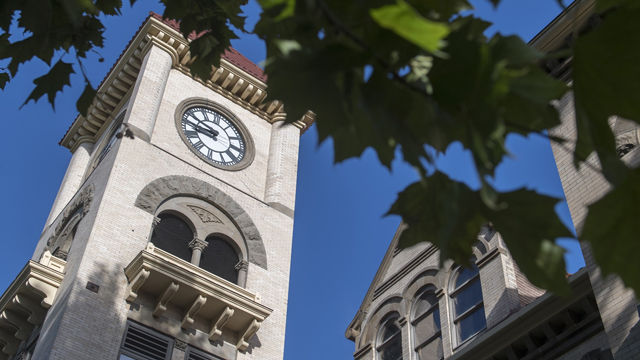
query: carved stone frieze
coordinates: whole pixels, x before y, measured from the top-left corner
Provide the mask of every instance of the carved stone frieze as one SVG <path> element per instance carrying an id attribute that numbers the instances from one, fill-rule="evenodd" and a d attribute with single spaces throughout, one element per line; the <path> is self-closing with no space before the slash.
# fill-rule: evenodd
<path id="1" fill-rule="evenodd" d="M 188 205 L 189 208 L 197 215 L 203 223 L 217 223 L 224 224 L 223 221 L 216 216 L 210 212 L 200 207 L 192 205 Z"/>

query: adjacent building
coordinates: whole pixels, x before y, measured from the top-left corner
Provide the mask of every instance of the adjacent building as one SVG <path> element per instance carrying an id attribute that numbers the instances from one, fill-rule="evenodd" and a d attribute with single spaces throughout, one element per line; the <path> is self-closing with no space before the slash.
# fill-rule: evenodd
<path id="1" fill-rule="evenodd" d="M 400 225 L 361 305 L 346 332 L 346 337 L 355 342 L 354 360 L 437 360 L 442 359 L 507 360 L 560 359 L 567 360 L 640 359 L 640 327 L 638 302 L 633 291 L 625 288 L 620 279 L 614 276 L 603 279 L 586 243 L 581 244 L 586 266 L 568 277 L 573 295 L 562 298 L 534 287 L 519 270 L 499 234 L 490 227 L 483 228 L 475 243 L 471 269 L 449 261 L 439 269 L 439 252 L 432 244 L 424 243 L 400 250 L 396 245 L 405 225 Z M 579 234 L 586 214 L 586 207 L 604 195 L 609 187 L 607 180 L 587 166 L 575 170 L 571 148 L 576 136 L 572 94 L 567 94 L 557 105 L 563 123 L 551 132 L 568 140 L 564 146 L 552 145 L 554 155 L 575 228 Z M 530 45 L 544 52 L 552 52 L 571 46 L 573 31 L 584 32 L 599 24 L 601 18 L 594 14 L 595 0 L 577 0 L 532 40 Z M 628 165 L 637 166 L 640 161 L 638 126 L 623 119 L 611 118 L 611 125 L 616 135 L 618 153 Z M 548 60 L 542 65 L 551 75 L 570 82 L 572 58 Z M 591 162 L 597 166 L 597 160 L 590 158 Z"/>
<path id="2" fill-rule="evenodd" d="M 98 88 L 98 95 L 85 116 L 78 116 L 60 143 L 74 153 L 34 254 L 0 299 L 0 359 L 116 359 L 159 360 L 250 359 L 283 359 L 296 182 L 299 137 L 313 122 L 312 113 L 291 124 L 283 125 L 284 115 L 281 102 L 264 102 L 267 88 L 262 70 L 231 48 L 206 80 L 190 76 L 189 41 L 180 34 L 176 23 L 151 13 Z"/>

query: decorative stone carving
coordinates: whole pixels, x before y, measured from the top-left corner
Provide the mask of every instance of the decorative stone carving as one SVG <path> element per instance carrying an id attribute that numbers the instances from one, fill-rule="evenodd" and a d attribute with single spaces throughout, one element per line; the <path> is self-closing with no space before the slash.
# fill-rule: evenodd
<path id="1" fill-rule="evenodd" d="M 244 351 L 249 347 L 248 340 L 257 332 L 261 325 L 261 322 L 256 321 L 258 320 L 253 320 L 251 324 L 247 328 L 237 344 L 236 348 L 241 351 Z"/>
<path id="2" fill-rule="evenodd" d="M 222 330 L 227 322 L 231 317 L 235 311 L 229 307 L 226 307 L 220 315 L 215 323 L 212 324 L 211 329 L 209 333 L 209 338 L 212 342 L 216 340 L 222 335 Z"/>
<path id="3" fill-rule="evenodd" d="M 62 216 L 48 240 L 44 251 L 54 251 L 53 255 L 57 257 L 64 256 L 63 260 L 65 260 L 71 245 L 72 238 L 71 237 L 73 231 L 78 224 L 88 212 L 94 196 L 95 185 L 90 184 L 77 194 L 72 202 L 66 206 L 62 213 Z"/>
<path id="4" fill-rule="evenodd" d="M 202 307 L 207 301 L 207 298 L 202 296 L 203 295 L 198 295 L 189 309 L 186 313 L 181 323 L 181 327 L 184 329 L 189 329 L 192 325 L 194 321 L 195 317 Z"/>
<path id="5" fill-rule="evenodd" d="M 235 269 L 240 271 L 241 270 L 248 270 L 249 262 L 248 262 L 245 260 L 241 260 L 237 265 L 236 263 Z"/>
<path id="6" fill-rule="evenodd" d="M 152 227 L 154 228 L 158 226 L 161 220 L 159 217 L 154 216 L 154 217 L 152 221 Z"/>
<path id="7" fill-rule="evenodd" d="M 194 238 L 189 244 L 189 249 L 194 250 L 204 251 L 204 249 L 208 246 L 208 242 L 207 241 L 196 238 Z"/>
<path id="8" fill-rule="evenodd" d="M 161 203 L 168 198 L 178 195 L 194 196 L 217 206 L 226 213 L 233 220 L 240 230 L 247 245 L 249 262 L 250 262 L 267 270 L 267 259 L 266 252 L 262 238 L 257 228 L 245 210 L 232 198 L 214 186 L 201 180 L 186 176 L 173 175 L 157 179 L 147 185 L 139 194 L 135 202 L 135 206 L 151 214 L 155 214 L 156 210 Z"/>
<path id="9" fill-rule="evenodd" d="M 188 205 L 188 206 L 200 219 L 203 223 L 210 223 L 210 222 L 223 224 L 223 221 L 216 216 L 210 212 L 200 207 L 192 205 Z"/>
<path id="10" fill-rule="evenodd" d="M 29 339 L 35 326 L 41 325 L 48 309 L 51 305 L 64 276 L 65 261 L 53 257 L 46 250 L 39 262 L 29 261 L 10 286 L 0 298 L 0 349 L 4 355 L 12 356 L 16 354 L 21 342 Z M 7 358 L 1 354 L 0 358 Z"/>
<path id="11" fill-rule="evenodd" d="M 176 348 L 182 351 L 186 351 L 186 348 L 188 344 L 184 341 L 177 339 L 176 338 L 174 344 L 175 348 Z"/>

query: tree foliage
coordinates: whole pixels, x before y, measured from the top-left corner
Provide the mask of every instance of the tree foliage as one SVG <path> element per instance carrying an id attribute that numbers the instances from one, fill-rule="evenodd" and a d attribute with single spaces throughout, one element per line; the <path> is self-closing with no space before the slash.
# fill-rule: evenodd
<path id="1" fill-rule="evenodd" d="M 496 35 L 488 39 L 483 32 L 491 24 L 470 14 L 468 0 L 381 0 L 359 1 L 329 0 L 258 0 L 264 10 L 254 32 L 265 41 L 267 49 L 266 73 L 269 77 L 269 98 L 285 101 L 289 122 L 298 119 L 310 108 L 317 114 L 317 127 L 320 141 L 333 137 L 336 162 L 359 155 L 368 147 L 375 149 L 381 163 L 389 168 L 399 148 L 405 160 L 417 169 L 422 178 L 403 191 L 388 213 L 401 215 L 408 226 L 400 241 L 406 246 L 428 240 L 440 248 L 442 256 L 463 263 L 471 256 L 471 247 L 482 224 L 490 223 L 500 232 L 521 269 L 534 284 L 560 293 L 567 291 L 564 270 L 563 250 L 553 240 L 570 235 L 553 210 L 558 200 L 525 189 L 502 193 L 493 188 L 489 180 L 507 153 L 504 140 L 509 133 L 543 133 L 561 122 L 552 103 L 571 90 L 574 94 L 578 137 L 574 154 L 577 167 L 595 151 L 607 180 L 614 186 L 614 190 L 590 208 L 582 238 L 591 242 L 595 258 L 605 272 L 617 272 L 629 286 L 640 291 L 640 275 L 633 261 L 639 245 L 635 205 L 640 203 L 640 170 L 628 169 L 615 153 L 613 134 L 606 120 L 614 115 L 640 121 L 640 66 L 640 6 L 633 0 L 597 0 L 597 12 L 610 11 L 600 26 L 585 35 L 576 36 L 570 55 L 574 58 L 573 80 L 570 85 L 555 79 L 539 68 L 539 62 L 549 55 L 534 50 L 518 37 Z M 37 57 L 49 64 L 58 53 L 72 53 L 80 64 L 88 52 L 103 45 L 101 16 L 120 14 L 121 0 L 10 0 L 3 3 L 0 16 L 0 58 L 9 61 L 5 72 L 0 73 L 0 89 L 18 73 L 20 64 Z M 245 32 L 241 6 L 245 0 L 162 0 L 166 8 L 163 17 L 180 21 L 183 35 L 200 34 L 189 46 L 195 60 L 190 68 L 193 75 L 206 79 L 235 34 L 230 27 Z M 435 168 L 434 151 L 443 151 L 455 140 L 471 151 L 482 188 L 475 190 L 446 176 Z M 46 95 L 51 103 L 73 72 L 72 66 L 59 59 L 47 74 L 35 80 L 35 88 L 26 101 Z M 78 102 L 78 111 L 85 112 L 96 92 L 87 79 L 85 90 Z M 10 26 L 14 22 L 28 36 L 11 42 Z M 498 7 L 500 0 L 489 0 Z"/>

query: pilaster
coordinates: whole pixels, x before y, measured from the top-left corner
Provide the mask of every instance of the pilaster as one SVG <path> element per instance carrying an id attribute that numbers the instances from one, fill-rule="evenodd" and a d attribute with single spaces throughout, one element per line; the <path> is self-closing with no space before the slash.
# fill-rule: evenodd
<path id="1" fill-rule="evenodd" d="M 145 140 L 149 141 L 152 135 L 161 101 L 163 96 L 170 70 L 173 64 L 172 56 L 165 50 L 157 46 L 151 45 L 147 53 L 144 58 L 130 101 L 131 106 L 124 121 L 129 125 L 136 136 Z"/>
<path id="2" fill-rule="evenodd" d="M 91 157 L 91 153 L 95 144 L 84 142 L 78 146 L 78 147 L 74 153 L 69 164 L 61 185 L 45 225 L 45 229 L 52 223 L 62 210 L 73 197 L 79 189 Z"/>

